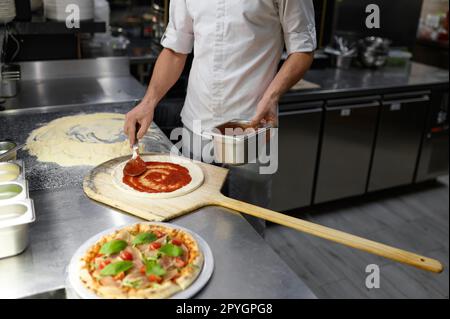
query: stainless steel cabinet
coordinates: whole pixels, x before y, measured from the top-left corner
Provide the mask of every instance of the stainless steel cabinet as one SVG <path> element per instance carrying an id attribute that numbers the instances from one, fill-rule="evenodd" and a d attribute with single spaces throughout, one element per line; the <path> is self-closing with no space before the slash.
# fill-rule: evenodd
<path id="1" fill-rule="evenodd" d="M 378 115 L 381 96 L 367 96 L 365 97 L 331 100 L 327 102 L 325 118 L 323 138 L 320 157 L 314 203 L 319 203 L 364 194 L 366 189 Z"/>
<path id="2" fill-rule="evenodd" d="M 372 167 L 368 187 L 368 191 L 375 191 L 392 187 L 411 184 L 413 181 L 420 148 L 421 140 L 425 125 L 425 119 L 430 103 L 430 92 L 427 91 L 423 92 L 408 92 L 389 95 L 384 96 L 377 135 Z"/>
<path id="3" fill-rule="evenodd" d="M 309 103 L 297 103 L 285 104 L 280 106 L 279 123 L 279 164 L 277 173 L 273 176 L 272 183 L 272 195 L 270 208 L 279 211 L 285 211 L 310 205 L 312 200 L 312 196 L 320 133 L 323 110 L 323 102 L 311 102 Z"/>
<path id="4" fill-rule="evenodd" d="M 445 90 L 437 90 L 432 93 L 432 104 L 425 131 L 422 150 L 418 167 L 416 182 L 420 182 L 435 178 L 449 173 L 449 120 L 448 116 L 449 96 L 448 88 Z"/>

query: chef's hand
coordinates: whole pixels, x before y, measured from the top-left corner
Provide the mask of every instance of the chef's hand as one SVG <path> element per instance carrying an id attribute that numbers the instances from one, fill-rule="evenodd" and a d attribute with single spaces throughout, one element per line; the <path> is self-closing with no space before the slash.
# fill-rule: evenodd
<path id="1" fill-rule="evenodd" d="M 130 145 L 134 145 L 136 136 L 136 123 L 140 123 L 140 128 L 137 134 L 137 139 L 142 139 L 148 130 L 153 120 L 154 114 L 154 108 L 144 101 L 140 103 L 128 113 L 126 114 L 125 121 L 124 130 L 125 134 L 129 137 Z"/>
<path id="2" fill-rule="evenodd" d="M 259 124 L 264 124 L 269 123 L 274 127 L 278 127 L 278 115 L 277 111 L 278 107 L 278 101 L 274 99 L 266 98 L 262 98 L 260 102 L 258 103 L 255 114 L 251 122 L 251 126 L 255 127 L 261 125 Z"/>

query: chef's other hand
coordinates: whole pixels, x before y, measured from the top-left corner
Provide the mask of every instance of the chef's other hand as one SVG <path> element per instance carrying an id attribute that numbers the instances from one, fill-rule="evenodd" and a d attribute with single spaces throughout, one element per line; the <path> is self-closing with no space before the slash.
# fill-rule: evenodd
<path id="1" fill-rule="evenodd" d="M 278 117 L 277 112 L 278 106 L 278 102 L 274 100 L 263 98 L 258 104 L 256 109 L 256 113 L 251 121 L 251 126 L 256 127 L 260 125 L 260 124 L 264 124 L 269 123 L 274 127 L 278 127 Z"/>
<path id="2" fill-rule="evenodd" d="M 148 130 L 153 120 L 154 114 L 154 108 L 149 106 L 146 102 L 141 102 L 134 108 L 130 112 L 126 114 L 125 120 L 124 131 L 127 136 L 128 136 L 131 146 L 134 145 L 136 137 L 136 123 L 140 123 L 140 128 L 137 134 L 137 139 L 142 139 Z"/>

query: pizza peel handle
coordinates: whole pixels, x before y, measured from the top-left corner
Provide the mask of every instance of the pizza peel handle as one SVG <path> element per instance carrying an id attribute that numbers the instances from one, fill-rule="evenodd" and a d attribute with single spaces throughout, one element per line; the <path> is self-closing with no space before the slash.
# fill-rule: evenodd
<path id="1" fill-rule="evenodd" d="M 415 267 L 424 270 L 440 274 L 443 270 L 443 266 L 439 261 L 396 248 L 360 237 L 303 220 L 269 210 L 220 195 L 216 199 L 216 205 L 237 211 L 275 223 L 295 229 L 311 235 L 325 239 L 367 252 Z"/>

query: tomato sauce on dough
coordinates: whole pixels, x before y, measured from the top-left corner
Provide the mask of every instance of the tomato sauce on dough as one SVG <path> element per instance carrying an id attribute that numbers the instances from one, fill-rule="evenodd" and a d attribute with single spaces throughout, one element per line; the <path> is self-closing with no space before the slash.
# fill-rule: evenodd
<path id="1" fill-rule="evenodd" d="M 188 169 L 180 165 L 166 162 L 144 162 L 148 170 L 143 174 L 136 177 L 128 176 L 124 175 L 123 182 L 137 191 L 149 193 L 167 193 L 175 191 L 189 184 L 192 180 Z"/>

